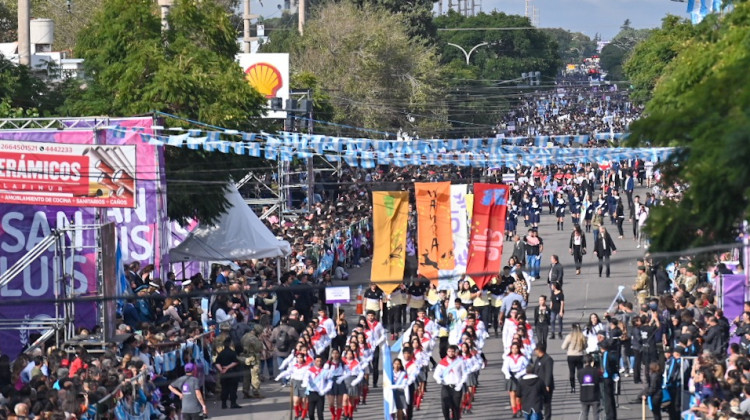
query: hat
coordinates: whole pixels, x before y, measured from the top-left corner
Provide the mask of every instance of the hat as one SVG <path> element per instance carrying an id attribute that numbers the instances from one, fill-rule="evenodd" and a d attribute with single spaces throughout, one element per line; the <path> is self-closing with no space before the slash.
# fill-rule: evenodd
<path id="1" fill-rule="evenodd" d="M 159 288 L 161 287 L 158 283 L 151 281 L 150 283 L 149 281 L 149 286 L 155 288 Z"/>
<path id="2" fill-rule="evenodd" d="M 192 363 L 188 363 L 184 366 L 184 370 L 186 373 L 190 373 L 194 371 L 195 369 L 195 365 Z"/>
<path id="3" fill-rule="evenodd" d="M 142 285 L 135 289 L 136 294 L 137 293 L 148 289 L 148 286 L 146 285 Z"/>
<path id="4" fill-rule="evenodd" d="M 183 281 L 181 285 L 183 286 L 181 287 L 184 287 L 192 284 L 192 280 L 190 279 Z"/>

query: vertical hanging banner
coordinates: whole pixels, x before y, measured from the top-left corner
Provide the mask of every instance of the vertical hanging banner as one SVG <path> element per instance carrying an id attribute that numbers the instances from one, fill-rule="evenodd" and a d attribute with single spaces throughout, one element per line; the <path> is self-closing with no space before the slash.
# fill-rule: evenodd
<path id="1" fill-rule="evenodd" d="M 501 184 L 489 184 L 475 183 L 474 188 L 473 214 L 470 232 L 469 257 L 467 272 L 477 274 L 470 275 L 480 289 L 495 275 L 500 271 L 502 260 L 502 252 L 509 187 Z"/>
<path id="2" fill-rule="evenodd" d="M 466 272 L 468 257 L 468 253 L 467 196 L 467 185 L 464 184 L 460 185 L 451 185 L 450 189 L 451 193 L 451 222 L 455 260 L 455 268 L 454 273 L 458 276 Z"/>
<path id="3" fill-rule="evenodd" d="M 438 284 L 439 270 L 453 270 L 455 266 L 452 232 L 451 226 L 450 191 L 450 182 L 440 182 L 436 183 L 415 183 L 415 189 L 418 220 L 418 274 L 427 278 L 434 284 Z"/>
<path id="4" fill-rule="evenodd" d="M 399 284 L 393 281 L 403 279 L 405 264 L 405 257 L 409 199 L 409 193 L 405 191 L 373 191 L 373 259 L 371 271 L 371 280 L 379 285 L 386 295 L 392 293 Z"/>

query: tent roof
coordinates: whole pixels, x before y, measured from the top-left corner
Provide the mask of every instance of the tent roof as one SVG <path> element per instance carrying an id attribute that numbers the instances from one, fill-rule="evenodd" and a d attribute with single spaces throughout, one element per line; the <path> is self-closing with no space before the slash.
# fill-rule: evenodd
<path id="1" fill-rule="evenodd" d="M 228 190 L 225 196 L 229 202 L 229 206 L 219 218 L 214 225 L 199 224 L 185 239 L 182 243 L 170 250 L 169 254 L 171 262 L 192 261 L 240 260 L 282 257 L 290 254 L 291 248 L 288 242 L 277 239 L 246 203 L 233 184 Z"/>

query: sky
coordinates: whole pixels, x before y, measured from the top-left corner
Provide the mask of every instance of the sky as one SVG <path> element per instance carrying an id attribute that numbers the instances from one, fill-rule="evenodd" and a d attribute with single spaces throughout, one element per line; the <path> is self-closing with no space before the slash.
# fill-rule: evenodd
<path id="1" fill-rule="evenodd" d="M 625 19 L 630 19 L 633 28 L 651 28 L 659 26 L 663 17 L 668 14 L 674 14 L 683 17 L 687 17 L 686 4 L 668 0 L 532 0 L 532 4 L 538 8 L 539 12 L 540 27 L 559 27 L 576 32 L 581 32 L 592 37 L 597 33 L 601 34 L 603 40 L 609 40 L 617 33 Z M 489 12 L 495 10 L 510 14 L 524 14 L 525 0 L 475 0 L 477 4 L 482 3 L 482 11 Z M 279 5 L 283 4 L 283 0 L 263 0 L 262 4 L 257 0 L 251 0 L 252 12 L 261 14 L 266 18 L 276 17 L 280 16 Z M 449 0 L 443 0 L 445 9 Z"/>

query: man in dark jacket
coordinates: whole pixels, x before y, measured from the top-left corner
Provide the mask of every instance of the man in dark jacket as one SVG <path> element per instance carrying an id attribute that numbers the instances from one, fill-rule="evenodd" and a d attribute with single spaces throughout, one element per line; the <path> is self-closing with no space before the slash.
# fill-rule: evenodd
<path id="1" fill-rule="evenodd" d="M 549 307 L 546 303 L 546 296 L 542 294 L 539 298 L 539 306 L 535 307 L 534 318 L 535 336 L 540 344 L 545 344 L 546 346 L 550 322 L 550 311 Z"/>
<path id="2" fill-rule="evenodd" d="M 604 226 L 599 227 L 599 234 L 594 247 L 594 252 L 598 259 L 599 277 L 601 277 L 603 269 L 603 265 L 606 264 L 606 277 L 610 277 L 610 256 L 616 254 L 616 247 L 611 237 Z"/>
<path id="3" fill-rule="evenodd" d="M 550 257 L 551 263 L 550 270 L 548 276 L 548 284 L 551 288 L 552 283 L 558 282 L 562 287 L 563 283 L 563 278 L 564 272 L 562 264 L 560 264 L 558 255 L 553 255 Z"/>
<path id="4" fill-rule="evenodd" d="M 707 328 L 704 337 L 704 350 L 708 350 L 713 355 L 720 355 L 721 349 L 721 329 L 715 316 L 711 316 L 706 319 L 707 324 Z"/>
<path id="5" fill-rule="evenodd" d="M 554 361 L 546 352 L 546 345 L 542 344 L 537 344 L 535 352 L 537 358 L 534 364 L 534 372 L 543 382 L 545 386 L 544 401 L 544 420 L 551 420 L 551 407 L 552 395 L 555 387 L 554 383 L 553 368 Z"/>
<path id="6" fill-rule="evenodd" d="M 602 379 L 600 370 L 594 366 L 594 359 L 592 355 L 588 354 L 584 356 L 584 367 L 578 370 L 578 381 L 580 385 L 580 398 L 582 414 L 580 420 L 589 420 L 589 412 L 591 412 L 593 420 L 598 420 L 598 414 L 600 406 L 600 401 L 601 395 L 600 388 Z"/>
<path id="7" fill-rule="evenodd" d="M 522 412 L 526 415 L 526 419 L 531 420 L 540 420 L 543 409 L 544 401 L 545 385 L 538 375 L 534 374 L 534 365 L 528 365 L 527 372 L 519 381 L 519 393 L 522 403 Z"/>

